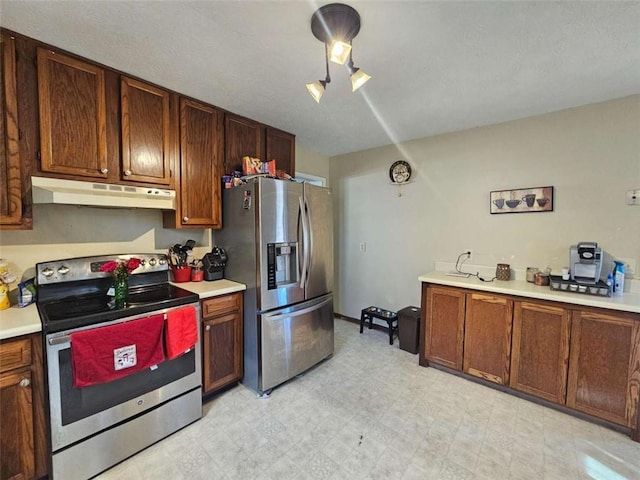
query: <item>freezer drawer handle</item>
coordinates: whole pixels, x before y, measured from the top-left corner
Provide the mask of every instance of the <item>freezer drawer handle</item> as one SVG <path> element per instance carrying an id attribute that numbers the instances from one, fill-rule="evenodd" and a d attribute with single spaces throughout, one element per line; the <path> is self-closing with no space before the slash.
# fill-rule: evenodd
<path id="1" fill-rule="evenodd" d="M 276 321 L 282 319 L 295 317 L 303 315 L 319 309 L 319 308 L 324 306 L 332 301 L 331 296 L 323 301 L 317 304 L 310 307 L 305 308 L 298 311 L 295 311 L 288 314 L 270 315 L 265 315 L 265 319 L 272 321 Z"/>

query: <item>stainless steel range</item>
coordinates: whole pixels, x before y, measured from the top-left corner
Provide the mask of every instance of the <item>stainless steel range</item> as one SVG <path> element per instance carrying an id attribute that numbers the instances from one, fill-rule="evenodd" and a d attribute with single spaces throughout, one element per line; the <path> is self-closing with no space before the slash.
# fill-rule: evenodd
<path id="1" fill-rule="evenodd" d="M 42 321 L 45 343 L 51 443 L 51 472 L 54 479 L 84 479 L 92 477 L 183 427 L 202 417 L 201 387 L 200 318 L 199 299 L 197 295 L 170 284 L 167 257 L 160 254 L 136 254 L 87 257 L 54 261 L 37 264 L 38 299 L 37 306 Z M 166 359 L 130 374 L 122 373 L 116 378 L 98 381 L 88 386 L 77 386 L 80 354 L 72 349 L 72 337 L 80 345 L 79 335 L 96 334 L 99 346 L 103 332 L 105 341 L 117 346 L 120 335 L 123 339 L 131 332 L 145 328 L 145 323 L 152 320 L 164 330 L 168 318 L 185 311 L 196 317 L 197 340 L 194 347 L 173 359 Z M 113 282 L 111 274 L 99 271 L 102 264 L 114 260 L 126 261 L 134 256 L 143 262 L 129 277 L 129 296 L 127 305 L 116 307 L 109 290 Z M 133 363 L 129 341 L 124 341 L 125 345 L 112 351 L 121 369 Z M 161 330 L 160 341 L 166 341 L 165 331 Z"/>

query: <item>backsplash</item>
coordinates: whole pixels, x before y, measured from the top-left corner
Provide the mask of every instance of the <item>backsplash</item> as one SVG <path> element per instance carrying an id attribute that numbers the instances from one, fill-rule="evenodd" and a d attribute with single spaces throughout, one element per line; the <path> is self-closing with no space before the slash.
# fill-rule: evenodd
<path id="1" fill-rule="evenodd" d="M 212 249 L 211 230 L 196 229 L 182 230 L 166 229 L 162 227 L 162 211 L 141 209 L 122 209 L 61 205 L 34 205 L 34 229 L 30 231 L 1 231 L 0 256 L 8 262 L 10 269 L 19 280 L 32 277 L 35 264 L 44 261 L 84 256 L 109 254 L 167 252 L 170 246 L 192 239 L 196 242 L 194 256 L 199 258 Z"/>

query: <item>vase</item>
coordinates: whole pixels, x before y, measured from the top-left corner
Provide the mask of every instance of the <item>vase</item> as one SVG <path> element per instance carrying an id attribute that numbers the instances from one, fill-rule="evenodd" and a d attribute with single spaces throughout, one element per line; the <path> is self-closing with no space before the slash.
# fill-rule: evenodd
<path id="1" fill-rule="evenodd" d="M 123 308 L 126 306 L 128 298 L 128 277 L 121 277 L 119 278 L 115 278 L 114 289 L 114 299 L 116 308 Z"/>

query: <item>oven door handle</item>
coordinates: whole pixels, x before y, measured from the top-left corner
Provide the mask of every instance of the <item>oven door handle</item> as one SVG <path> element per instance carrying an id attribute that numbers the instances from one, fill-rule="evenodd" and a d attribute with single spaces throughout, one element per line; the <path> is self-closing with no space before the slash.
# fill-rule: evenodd
<path id="1" fill-rule="evenodd" d="M 61 336 L 48 339 L 48 341 L 49 345 L 53 346 L 54 345 L 58 345 L 67 343 L 71 344 L 71 336 L 67 335 L 63 335 L 65 336 Z"/>

